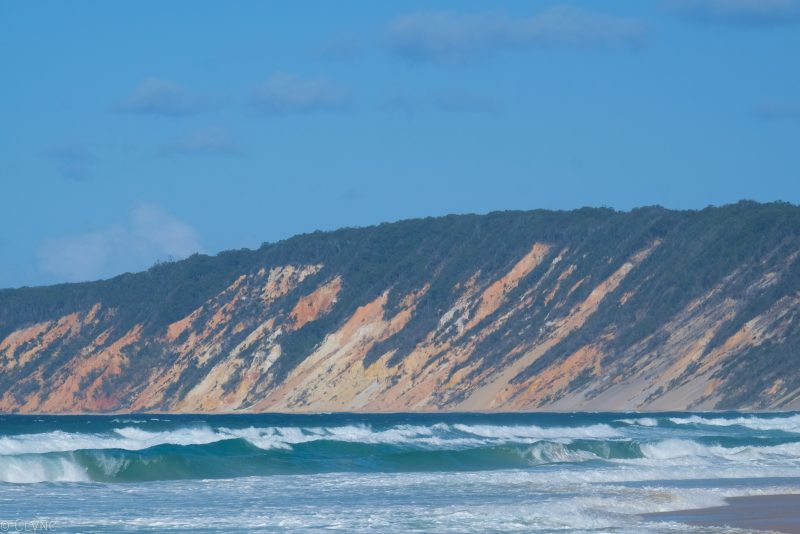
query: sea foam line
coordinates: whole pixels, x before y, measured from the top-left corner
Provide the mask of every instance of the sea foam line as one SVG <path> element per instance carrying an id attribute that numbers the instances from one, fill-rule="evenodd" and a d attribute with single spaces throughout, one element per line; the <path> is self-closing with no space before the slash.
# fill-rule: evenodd
<path id="1" fill-rule="evenodd" d="M 432 448 L 457 448 L 487 446 L 509 443 L 531 444 L 543 440 L 559 440 L 567 442 L 573 439 L 610 439 L 623 437 L 618 431 L 607 425 L 599 424 L 576 427 L 540 427 L 535 425 L 519 426 L 449 424 L 440 423 L 432 425 L 399 425 L 383 429 L 374 429 L 367 425 L 348 425 L 332 427 L 284 427 L 212 428 L 208 426 L 187 427 L 163 431 L 151 431 L 129 426 L 114 429 L 109 433 L 73 433 L 61 431 L 0 437 L 0 455 L 37 454 L 95 449 L 141 450 L 160 445 L 203 445 L 230 439 L 243 439 L 258 447 L 266 450 L 279 448 L 286 449 L 298 444 L 323 440 L 369 444 L 410 445 Z"/>
<path id="2" fill-rule="evenodd" d="M 730 426 L 741 426 L 747 428 L 766 431 L 773 430 L 779 430 L 794 433 L 800 433 L 800 413 L 787 416 L 764 417 L 754 416 L 743 416 L 730 418 L 720 417 L 706 417 L 697 415 L 693 415 L 688 417 L 673 417 L 668 419 L 673 423 L 679 425 L 699 425 L 729 427 Z"/>

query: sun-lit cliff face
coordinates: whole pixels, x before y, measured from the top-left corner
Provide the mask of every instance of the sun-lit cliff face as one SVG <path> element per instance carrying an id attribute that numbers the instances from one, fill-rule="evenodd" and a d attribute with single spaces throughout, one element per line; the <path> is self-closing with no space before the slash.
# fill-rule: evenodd
<path id="1" fill-rule="evenodd" d="M 301 236 L 254 251 L 240 251 L 157 266 L 146 272 L 93 283 L 0 291 L 0 410 L 9 412 L 220 411 L 642 410 L 800 408 L 800 209 L 787 204 L 743 204 L 688 213 L 651 208 L 622 213 L 606 210 L 512 212 L 408 221 L 375 227 Z"/>

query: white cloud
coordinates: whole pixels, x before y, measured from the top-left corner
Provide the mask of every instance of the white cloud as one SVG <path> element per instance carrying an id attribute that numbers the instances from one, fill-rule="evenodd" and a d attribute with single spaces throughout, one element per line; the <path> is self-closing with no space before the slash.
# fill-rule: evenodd
<path id="1" fill-rule="evenodd" d="M 201 250 L 198 236 L 193 227 L 168 213 L 159 206 L 152 204 L 145 204 L 139 206 L 132 211 L 132 236 L 146 245 L 154 245 L 156 251 L 164 254 L 168 257 L 183 258 Z"/>
<path id="2" fill-rule="evenodd" d="M 521 47 L 569 46 L 578 47 L 606 45 L 620 45 L 636 46 L 641 44 L 646 34 L 646 26 L 639 20 L 601 14 L 570 6 L 555 6 L 529 18 L 512 18 L 502 14 L 483 13 L 479 14 L 462 14 L 450 12 L 421 12 L 398 17 L 389 25 L 388 44 L 390 51 L 410 59 L 444 62 L 456 62 L 465 60 L 477 53 L 483 53 L 500 48 Z"/>
<path id="3" fill-rule="evenodd" d="M 225 129 L 213 127 L 191 131 L 166 143 L 160 147 L 159 152 L 164 155 L 236 155 L 241 153 L 241 148 Z"/>
<path id="4" fill-rule="evenodd" d="M 133 92 L 130 96 L 116 105 L 115 110 L 138 114 L 177 117 L 197 113 L 207 108 L 207 102 L 199 96 L 193 94 L 182 86 L 172 82 L 159 79 L 151 78 L 143 81 Z"/>
<path id="5" fill-rule="evenodd" d="M 489 95 L 461 90 L 457 90 L 421 96 L 404 93 L 395 93 L 385 100 L 381 107 L 384 111 L 397 112 L 409 115 L 420 113 L 443 112 L 461 114 L 496 114 L 502 111 L 496 100 Z"/>
<path id="6" fill-rule="evenodd" d="M 275 74 L 263 83 L 255 87 L 251 93 L 251 103 L 255 109 L 262 112 L 283 114 L 290 113 L 305 113 L 317 111 L 339 111 L 349 109 L 351 101 L 350 89 L 325 78 L 301 78 L 288 74 Z"/>
<path id="7" fill-rule="evenodd" d="M 127 271 L 143 270 L 157 261 L 181 259 L 202 250 L 198 234 L 193 227 L 170 214 L 157 205 L 145 204 L 132 209 L 127 221 L 101 229 L 45 241 L 38 250 L 39 268 L 45 273 L 56 276 L 58 280 L 83 281 L 112 276 Z"/>

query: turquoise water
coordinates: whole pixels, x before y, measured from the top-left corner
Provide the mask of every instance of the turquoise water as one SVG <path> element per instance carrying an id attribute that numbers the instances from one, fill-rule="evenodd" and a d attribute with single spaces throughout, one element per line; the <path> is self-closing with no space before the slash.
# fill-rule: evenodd
<path id="1" fill-rule="evenodd" d="M 198 531 L 207 532 L 312 532 L 324 529 L 343 532 L 566 532 L 685 532 L 684 525 L 641 522 L 637 514 L 722 504 L 724 497 L 771 493 L 800 493 L 800 414 L 664 414 L 575 413 L 569 414 L 406 414 L 376 415 L 330 414 L 55 416 L 0 416 L 0 525 L 46 525 L 60 532 Z"/>

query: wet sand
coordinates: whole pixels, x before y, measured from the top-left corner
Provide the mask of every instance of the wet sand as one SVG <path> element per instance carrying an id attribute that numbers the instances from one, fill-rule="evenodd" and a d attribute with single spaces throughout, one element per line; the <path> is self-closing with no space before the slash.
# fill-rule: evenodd
<path id="1" fill-rule="evenodd" d="M 716 507 L 647 514 L 641 516 L 647 521 L 664 521 L 679 522 L 697 526 L 723 526 L 760 531 L 800 534 L 800 495 L 787 494 L 789 495 L 770 495 L 726 498 L 727 505 Z"/>

